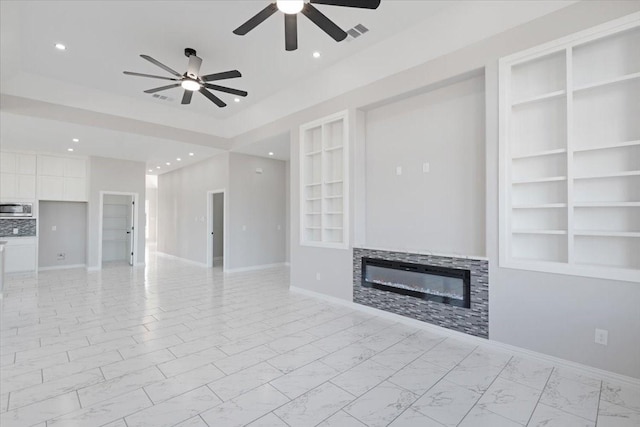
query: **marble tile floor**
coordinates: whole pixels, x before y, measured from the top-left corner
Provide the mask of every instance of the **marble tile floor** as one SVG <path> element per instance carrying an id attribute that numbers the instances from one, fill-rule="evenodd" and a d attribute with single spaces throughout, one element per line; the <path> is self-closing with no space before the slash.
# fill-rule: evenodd
<path id="1" fill-rule="evenodd" d="M 289 291 L 286 268 L 223 275 L 219 269 L 207 269 L 166 258 L 152 258 L 145 269 L 111 265 L 99 272 L 72 270 L 45 271 L 36 277 L 14 276 L 7 279 L 1 311 L 0 426 L 98 426 L 121 427 L 148 426 L 218 427 L 233 426 L 418 426 L 423 427 L 440 426 L 560 426 L 640 426 L 640 388 L 585 376 L 491 347 L 474 345 Z"/>

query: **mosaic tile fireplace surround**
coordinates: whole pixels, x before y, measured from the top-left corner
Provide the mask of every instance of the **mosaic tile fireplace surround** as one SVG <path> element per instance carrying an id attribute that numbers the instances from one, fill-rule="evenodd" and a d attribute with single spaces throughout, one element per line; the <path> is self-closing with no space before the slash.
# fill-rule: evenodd
<path id="1" fill-rule="evenodd" d="M 360 248 L 354 248 L 353 257 L 354 289 L 353 302 L 397 314 L 479 337 L 488 338 L 488 261 L 475 258 L 463 258 Z M 462 306 L 448 304 L 441 298 L 426 299 L 415 292 L 397 292 L 387 286 L 377 286 L 367 281 L 363 282 L 363 258 L 368 259 L 398 262 L 401 265 L 421 265 L 427 267 L 454 269 L 469 274 L 469 309 Z"/>

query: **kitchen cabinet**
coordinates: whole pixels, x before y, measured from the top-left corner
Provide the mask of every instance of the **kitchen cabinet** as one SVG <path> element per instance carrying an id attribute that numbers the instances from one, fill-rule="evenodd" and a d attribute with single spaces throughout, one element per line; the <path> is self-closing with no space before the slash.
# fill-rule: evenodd
<path id="1" fill-rule="evenodd" d="M 87 201 L 87 160 L 83 158 L 42 155 L 38 155 L 38 183 L 37 198 L 41 200 L 78 201 Z"/>
<path id="2" fill-rule="evenodd" d="M 0 190 L 0 199 L 6 200 L 9 199 L 27 199 L 34 200 L 36 192 L 36 181 L 35 177 L 36 169 L 36 156 L 34 155 L 9 152 L 2 152 L 0 156 L 1 161 Z"/>
<path id="3" fill-rule="evenodd" d="M 5 246 L 5 273 L 20 272 L 28 272 L 36 270 L 37 240 L 35 237 L 31 238 L 2 238 L 8 242 Z"/>

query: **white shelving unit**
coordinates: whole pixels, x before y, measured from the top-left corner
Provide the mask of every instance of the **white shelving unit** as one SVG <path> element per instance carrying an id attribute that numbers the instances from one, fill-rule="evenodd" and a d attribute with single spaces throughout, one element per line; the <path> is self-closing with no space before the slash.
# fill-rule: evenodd
<path id="1" fill-rule="evenodd" d="M 344 111 L 304 125 L 300 127 L 301 207 L 301 244 L 306 245 L 339 248 L 348 248 L 348 116 Z"/>
<path id="2" fill-rule="evenodd" d="M 618 20 L 502 59 L 500 59 L 500 266 L 505 267 L 640 282 L 640 47 L 640 12 Z"/>

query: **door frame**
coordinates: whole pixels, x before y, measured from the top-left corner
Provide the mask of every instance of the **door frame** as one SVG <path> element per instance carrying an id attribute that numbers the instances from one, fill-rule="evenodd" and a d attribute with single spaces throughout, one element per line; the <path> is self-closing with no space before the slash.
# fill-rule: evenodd
<path id="1" fill-rule="evenodd" d="M 206 196 L 207 215 L 206 217 L 207 255 L 206 264 L 208 268 L 213 268 L 213 241 L 210 237 L 213 231 L 213 198 L 215 194 L 223 194 L 223 272 L 227 271 L 228 260 L 227 235 L 228 204 L 226 191 L 225 189 L 209 190 Z"/>
<path id="2" fill-rule="evenodd" d="M 103 233 L 104 195 L 115 195 L 132 196 L 134 204 L 132 223 L 133 225 L 133 245 L 132 250 L 134 254 L 133 257 L 133 266 L 138 265 L 138 238 L 139 234 L 138 225 L 139 211 L 140 207 L 139 200 L 139 193 L 111 191 L 99 191 L 99 206 L 98 239 L 98 270 L 102 269 L 103 260 L 102 259 Z"/>

